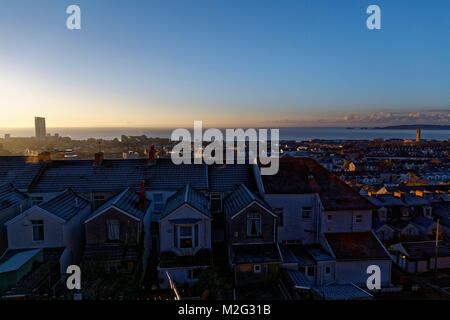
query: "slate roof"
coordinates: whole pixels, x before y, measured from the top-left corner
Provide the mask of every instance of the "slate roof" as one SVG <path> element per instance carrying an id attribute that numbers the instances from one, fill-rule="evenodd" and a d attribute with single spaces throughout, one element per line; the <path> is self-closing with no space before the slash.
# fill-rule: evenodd
<path id="1" fill-rule="evenodd" d="M 280 158 L 279 169 L 277 175 L 270 175 L 262 176 L 265 192 L 267 194 L 299 194 L 318 193 L 326 211 L 351 210 L 375 210 L 377 207 L 344 182 L 313 159 L 309 158 Z M 313 181 L 307 178 L 312 173 Z"/>
<path id="2" fill-rule="evenodd" d="M 39 175 L 42 165 L 42 163 L 38 162 L 37 157 L 9 156 L 2 156 L 0 159 L 0 184 L 4 184 L 9 183 L 13 184 L 15 188 L 20 189 L 27 190 L 30 186 L 33 180 Z"/>
<path id="3" fill-rule="evenodd" d="M 165 217 L 183 205 L 187 204 L 209 217 L 212 217 L 209 207 L 209 202 L 207 198 L 201 193 L 197 191 L 192 187 L 188 184 L 179 190 L 167 200 L 163 210 L 161 213 L 160 218 L 161 219 Z"/>
<path id="4" fill-rule="evenodd" d="M 144 209 L 140 207 L 139 194 L 135 191 L 130 188 L 127 188 L 112 198 L 101 206 L 90 215 L 87 219 L 89 219 L 94 216 L 101 212 L 110 207 L 115 207 L 126 212 L 131 215 L 138 219 L 142 219 L 145 215 L 146 211 L 150 204 L 151 201 L 145 200 L 145 207 Z"/>
<path id="5" fill-rule="evenodd" d="M 240 211 L 249 205 L 254 201 L 271 212 L 272 210 L 269 204 L 264 200 L 254 193 L 249 190 L 245 185 L 241 184 L 229 195 L 224 199 L 224 207 L 226 215 L 232 216 Z"/>
<path id="6" fill-rule="evenodd" d="M 311 283 L 304 273 L 298 270 L 284 269 L 283 269 L 287 276 L 291 284 L 297 289 L 311 289 L 312 284 Z"/>
<path id="7" fill-rule="evenodd" d="M 416 226 L 409 221 L 404 220 L 400 219 L 397 220 L 390 223 L 390 225 L 396 230 L 400 232 L 401 232 L 407 227 L 411 225 L 415 228 L 417 229 L 417 226 Z"/>
<path id="8" fill-rule="evenodd" d="M 0 273 L 13 271 L 17 270 L 21 267 L 32 258 L 39 253 L 43 249 L 31 249 L 33 250 L 24 251 L 16 253 L 9 259 L 4 262 L 0 265 Z"/>
<path id="9" fill-rule="evenodd" d="M 151 190 L 164 190 L 171 191 L 178 190 L 188 184 L 199 190 L 208 190 L 207 166 L 204 164 L 185 164 L 175 165 L 171 159 L 156 159 L 156 165 L 148 166 L 145 172 L 145 181 L 146 189 Z"/>
<path id="10" fill-rule="evenodd" d="M 392 231 L 396 231 L 393 228 L 393 227 L 386 223 L 379 221 L 380 220 L 375 220 L 372 225 L 372 229 L 375 231 L 377 231 L 386 226 L 392 230 Z"/>
<path id="11" fill-rule="evenodd" d="M 14 188 L 12 184 L 8 183 L 7 184 L 1 185 L 0 188 L 0 210 L 19 204 L 29 197 L 27 195 L 21 192 Z"/>
<path id="12" fill-rule="evenodd" d="M 441 224 L 447 227 L 450 227 L 450 204 L 448 201 L 447 203 L 437 204 L 433 206 L 433 214 L 434 216 L 439 218 Z"/>
<path id="13" fill-rule="evenodd" d="M 325 261 L 334 260 L 334 258 L 318 245 L 287 244 L 279 244 L 281 255 L 284 263 L 297 263 L 300 265 L 315 265 L 317 261 Z"/>
<path id="14" fill-rule="evenodd" d="M 433 225 L 434 225 L 434 221 L 431 219 L 421 216 L 417 216 L 412 220 L 412 224 L 413 223 L 419 226 L 419 227 L 427 229 L 428 228 Z"/>
<path id="15" fill-rule="evenodd" d="M 273 244 L 254 244 L 236 245 L 232 245 L 233 257 L 232 261 L 234 264 L 255 263 L 281 262 L 281 258 L 277 246 L 274 242 Z"/>
<path id="16" fill-rule="evenodd" d="M 422 198 L 415 196 L 413 196 L 405 195 L 403 200 L 407 205 L 414 206 L 424 206 L 429 205 L 429 201 L 426 200 Z"/>
<path id="17" fill-rule="evenodd" d="M 42 248 L 44 255 L 44 260 L 51 259 L 55 259 L 59 260 L 59 258 L 65 249 L 65 247 L 54 247 L 50 248 Z M 4 253 L 0 258 L 0 264 L 2 264 L 18 253 L 25 252 L 34 249 L 27 248 L 23 248 L 25 249 L 7 249 Z"/>
<path id="18" fill-rule="evenodd" d="M 140 182 L 145 179 L 146 163 L 144 159 L 128 159 L 124 160 L 103 160 L 101 165 L 95 166 L 93 160 L 56 160 L 46 163 L 45 169 L 37 180 L 32 186 L 30 192 L 48 192 L 61 191 L 69 187 L 76 192 L 92 192 L 96 191 L 111 192 L 118 192 L 128 187 L 132 187 L 139 189 Z"/>
<path id="19" fill-rule="evenodd" d="M 392 206 L 406 206 L 406 204 L 399 198 L 392 195 L 386 194 L 381 194 L 376 196 L 366 197 L 366 198 L 375 205 L 379 207 L 383 207 L 383 206 L 387 207 Z"/>
<path id="20" fill-rule="evenodd" d="M 371 232 L 348 232 L 344 233 L 324 233 L 325 237 L 333 252 L 337 260 L 386 260 L 390 258 L 383 246 L 382 246 Z"/>
<path id="21" fill-rule="evenodd" d="M 243 184 L 247 186 L 250 190 L 255 190 L 257 189 L 254 175 L 252 165 L 246 164 L 213 164 L 208 167 L 209 174 L 208 179 L 210 190 L 214 192 L 219 192 L 230 191 L 234 189 L 237 185 Z"/>
<path id="22" fill-rule="evenodd" d="M 343 285 L 335 284 L 322 287 L 314 287 L 312 288 L 315 292 L 326 300 L 345 300 L 366 299 L 371 299 L 374 297 L 369 293 L 355 285 L 351 284 L 341 284 Z"/>
<path id="23" fill-rule="evenodd" d="M 146 190 L 152 190 L 173 191 L 178 190 L 188 183 L 198 190 L 207 190 L 219 192 L 230 191 L 237 185 L 244 183 L 252 190 L 256 189 L 256 185 L 252 166 L 248 164 L 226 164 L 222 165 L 186 164 L 175 165 L 171 159 L 157 159 L 154 164 L 150 164 L 147 159 L 104 159 L 100 165 L 94 165 L 94 160 L 53 160 L 45 163 L 33 162 L 28 163 L 25 157 L 0 157 L 0 183 L 12 182 L 16 188 L 27 188 L 33 193 L 62 191 L 69 187 L 76 192 L 119 192 L 125 188 L 130 187 L 138 190 L 141 181 L 145 182 Z M 10 167 L 16 168 L 12 172 Z"/>
<path id="24" fill-rule="evenodd" d="M 70 220 L 73 217 L 86 208 L 90 203 L 89 201 L 82 197 L 78 195 L 70 189 L 66 189 L 66 190 L 57 196 L 45 202 L 39 204 L 38 207 L 39 207 L 66 221 Z"/>
<path id="25" fill-rule="evenodd" d="M 435 241 L 420 241 L 416 242 L 403 242 L 401 243 L 403 247 L 406 251 L 410 259 L 421 259 L 433 257 L 435 256 Z M 450 243 L 440 240 L 438 247 L 438 257 L 450 257 Z"/>

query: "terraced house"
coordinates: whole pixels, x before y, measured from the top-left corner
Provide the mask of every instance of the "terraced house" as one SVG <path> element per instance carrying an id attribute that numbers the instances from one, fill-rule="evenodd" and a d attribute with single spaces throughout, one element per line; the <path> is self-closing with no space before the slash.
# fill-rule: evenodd
<path id="1" fill-rule="evenodd" d="M 168 274 L 177 286 L 191 285 L 196 283 L 203 269 L 218 263 L 232 270 L 235 286 L 260 286 L 282 277 L 297 297 L 307 294 L 324 299 L 349 299 L 372 298 L 361 286 L 367 277 L 366 269 L 369 264 L 378 264 L 382 270 L 382 285 L 390 286 L 391 259 L 378 238 L 372 231 L 372 212 L 378 208 L 310 158 L 281 158 L 278 175 L 261 177 L 258 165 L 250 164 L 176 165 L 169 159 L 156 159 L 152 152 L 147 159 L 109 160 L 100 152 L 91 160 L 52 160 L 49 155 L 29 158 L 23 157 L 0 157 L 0 182 L 9 185 L 33 206 L 20 212 L 6 226 L 8 233 L 8 250 L 0 262 L 4 262 L 19 250 L 42 249 L 45 259 L 51 247 L 61 270 L 68 262 L 79 261 L 82 256 L 87 259 L 98 259 L 104 262 L 106 272 L 155 272 L 160 289 L 169 287 Z M 76 238 L 63 229 L 72 224 L 77 226 Z M 32 256 L 39 260 L 40 252 Z"/>

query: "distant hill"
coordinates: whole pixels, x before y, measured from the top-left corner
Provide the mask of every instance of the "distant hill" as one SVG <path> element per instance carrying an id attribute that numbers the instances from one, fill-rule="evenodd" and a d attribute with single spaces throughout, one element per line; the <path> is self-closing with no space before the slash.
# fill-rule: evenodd
<path id="1" fill-rule="evenodd" d="M 450 125 L 435 125 L 420 124 L 416 125 L 399 125 L 395 126 L 377 127 L 372 128 L 375 129 L 382 129 L 401 130 L 415 130 L 418 128 L 425 130 L 450 130 Z"/>

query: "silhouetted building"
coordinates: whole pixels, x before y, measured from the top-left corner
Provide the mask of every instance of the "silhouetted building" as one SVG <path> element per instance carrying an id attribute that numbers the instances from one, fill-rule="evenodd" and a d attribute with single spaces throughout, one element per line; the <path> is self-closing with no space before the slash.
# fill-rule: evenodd
<path id="1" fill-rule="evenodd" d="M 35 135 L 36 139 L 41 141 L 45 140 L 46 135 L 46 131 L 45 118 L 41 117 L 35 117 Z"/>

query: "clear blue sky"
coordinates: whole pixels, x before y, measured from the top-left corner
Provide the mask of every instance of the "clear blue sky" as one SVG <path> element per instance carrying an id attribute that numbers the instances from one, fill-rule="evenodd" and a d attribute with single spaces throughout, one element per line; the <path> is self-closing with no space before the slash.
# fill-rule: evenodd
<path id="1" fill-rule="evenodd" d="M 450 0 L 427 1 L 299 0 L 293 1 L 217 0 L 2 0 L 0 4 L 0 105 L 2 112 L 0 127 L 17 126 L 32 126 L 35 114 L 45 116 L 49 126 L 167 126 L 189 124 L 194 120 L 203 120 L 208 125 L 343 125 L 365 123 L 450 123 Z M 72 4 L 80 5 L 82 15 L 82 29 L 78 31 L 67 30 L 65 9 Z M 382 29 L 374 31 L 366 29 L 366 9 L 371 3 L 381 6 Z"/>

